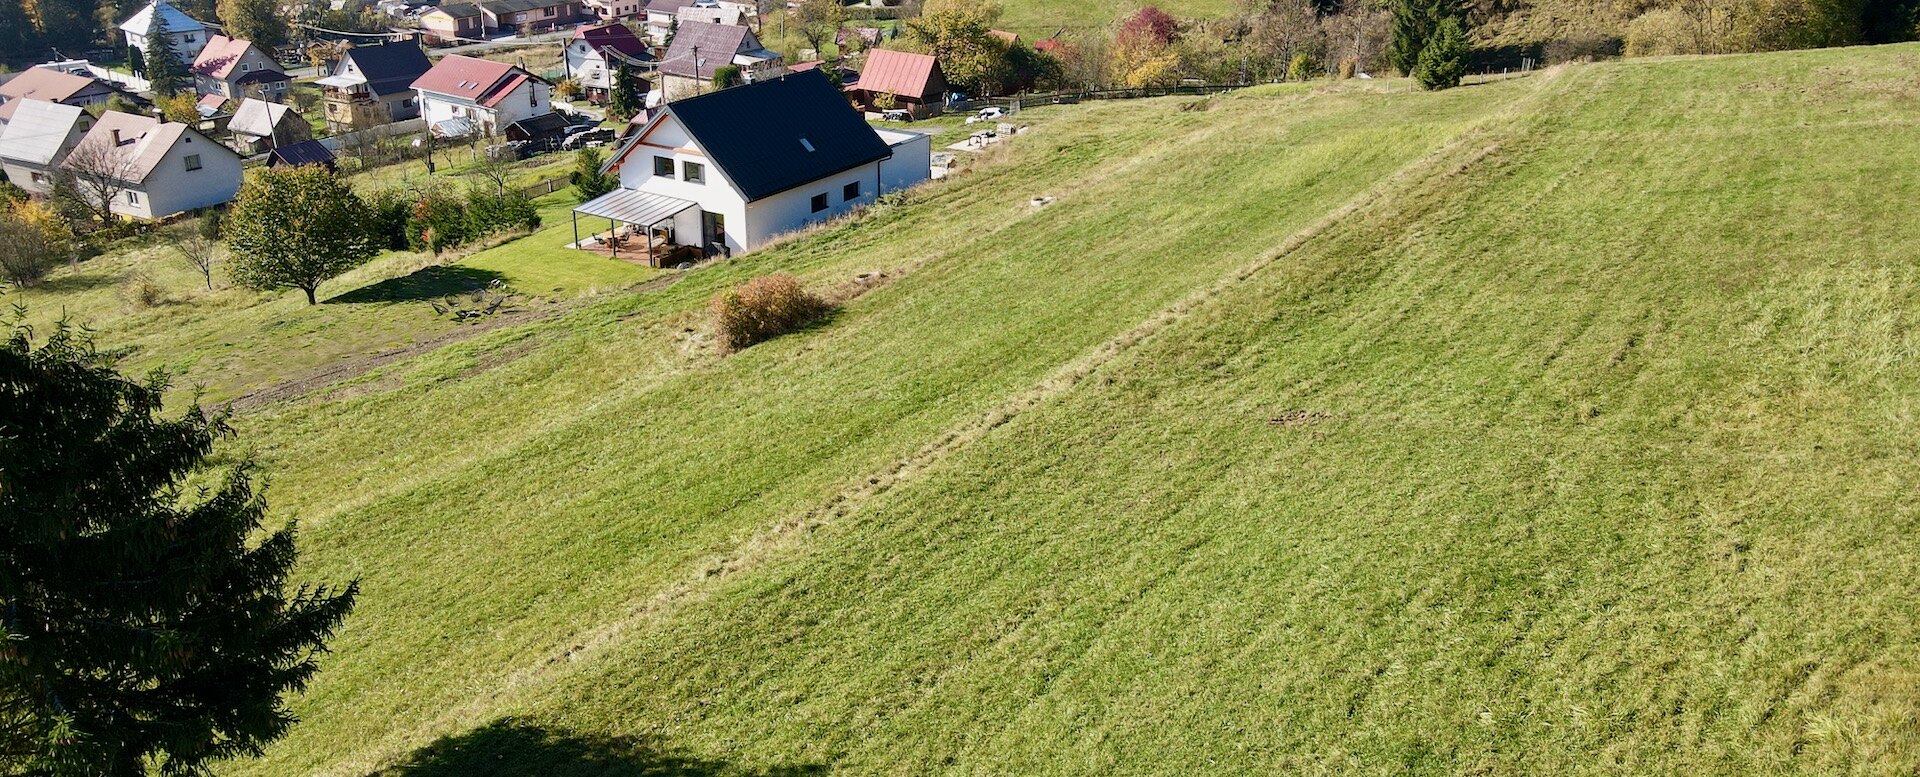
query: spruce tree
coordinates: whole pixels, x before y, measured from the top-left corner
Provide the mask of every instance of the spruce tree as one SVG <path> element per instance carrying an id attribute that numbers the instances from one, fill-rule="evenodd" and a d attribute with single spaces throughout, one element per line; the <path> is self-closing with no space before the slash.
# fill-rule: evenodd
<path id="1" fill-rule="evenodd" d="M 316 669 L 315 656 L 353 606 L 357 586 L 288 589 L 287 578 L 296 554 L 291 524 L 250 542 L 261 530 L 267 507 L 253 486 L 247 461 L 213 472 L 206 463 L 216 441 L 231 434 L 222 416 L 208 416 L 195 405 L 174 419 L 160 416 L 164 376 L 137 383 L 118 374 L 84 339 L 61 325 L 38 347 L 20 326 L 0 345 L 0 645 L 0 707 L 7 714 L 0 771 L 51 776 L 136 777 L 152 766 L 165 774 L 198 774 L 213 760 L 258 752 L 295 722 L 281 696 L 302 689 Z"/>
<path id="2" fill-rule="evenodd" d="M 1421 52 L 1414 71 L 1414 77 L 1423 88 L 1431 90 L 1447 89 L 1458 86 L 1467 69 L 1469 56 L 1471 52 L 1461 22 L 1455 18 L 1445 18 L 1439 22 L 1434 32 Z"/>
<path id="3" fill-rule="evenodd" d="M 186 68 L 173 48 L 172 40 L 161 12 L 163 3 L 155 3 L 146 39 L 146 52 L 145 59 L 146 77 L 155 93 L 161 96 L 173 96 L 186 84 Z"/>
<path id="4" fill-rule="evenodd" d="M 617 120 L 624 121 L 629 119 L 644 108 L 645 95 L 640 86 L 640 80 L 629 65 L 622 63 L 616 67 L 607 109 L 609 115 Z"/>

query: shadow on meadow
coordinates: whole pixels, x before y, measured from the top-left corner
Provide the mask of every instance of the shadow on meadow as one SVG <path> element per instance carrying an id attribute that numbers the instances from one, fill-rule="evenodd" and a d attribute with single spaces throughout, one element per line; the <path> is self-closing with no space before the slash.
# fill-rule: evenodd
<path id="1" fill-rule="evenodd" d="M 403 762 L 368 777 L 810 777 L 829 773 L 822 765 L 785 766 L 768 769 L 754 769 L 666 752 L 655 742 L 635 737 L 614 737 L 567 732 L 511 720 L 502 720 L 463 734 L 446 737 L 409 755 Z"/>
<path id="2" fill-rule="evenodd" d="M 487 287 L 490 282 L 504 279 L 503 275 L 495 271 L 456 265 L 437 265 L 423 268 L 407 275 L 386 280 L 346 292 L 325 300 L 327 304 L 351 304 L 389 302 L 422 301 L 476 291 Z"/>

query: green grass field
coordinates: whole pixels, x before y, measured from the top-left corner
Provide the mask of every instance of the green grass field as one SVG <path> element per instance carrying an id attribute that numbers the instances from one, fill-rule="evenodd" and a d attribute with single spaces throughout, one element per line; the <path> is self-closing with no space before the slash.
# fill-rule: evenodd
<path id="1" fill-rule="evenodd" d="M 301 520 L 304 579 L 362 579 L 364 597 L 296 710 L 305 720 L 263 757 L 222 766 L 233 775 L 1074 774 L 1911 774 L 1920 767 L 1919 443 L 1920 269 L 1915 268 L 1920 46 L 1588 65 L 1432 94 L 1392 84 L 1259 88 L 1208 100 L 1119 101 L 1026 111 L 1034 132 L 907 202 L 734 261 L 673 274 L 569 255 L 563 195 L 548 200 L 545 231 L 441 266 L 421 256 L 391 255 L 324 290 L 330 304 L 227 290 L 144 311 L 119 306 L 110 278 L 162 258 L 126 253 L 8 299 L 96 318 L 102 345 L 131 347 L 130 366 L 173 365 L 223 398 L 294 385 L 240 411 L 232 452 L 260 459 L 277 516 Z M 809 329 L 721 358 L 707 340 L 704 301 L 728 284 L 780 269 L 825 287 L 880 269 L 891 279 Z M 535 298 L 521 317 L 437 342 L 455 328 L 403 292 L 446 275 L 499 274 Z M 403 346 L 404 355 L 329 374 L 327 368 Z"/>

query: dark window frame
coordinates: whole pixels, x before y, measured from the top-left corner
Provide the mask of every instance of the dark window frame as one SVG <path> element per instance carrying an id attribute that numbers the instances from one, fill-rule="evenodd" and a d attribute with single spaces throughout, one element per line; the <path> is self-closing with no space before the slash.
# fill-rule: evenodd
<path id="1" fill-rule="evenodd" d="M 829 195 L 826 193 L 820 193 L 812 196 L 810 203 L 812 213 L 818 213 L 827 210 L 829 206 Z"/>

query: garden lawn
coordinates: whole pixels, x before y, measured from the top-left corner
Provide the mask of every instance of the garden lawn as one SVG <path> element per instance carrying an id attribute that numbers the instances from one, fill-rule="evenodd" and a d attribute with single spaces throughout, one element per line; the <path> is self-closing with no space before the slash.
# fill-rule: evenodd
<path id="1" fill-rule="evenodd" d="M 1920 360 L 1915 167 L 1920 167 L 1920 46 L 1584 65 L 1432 94 L 1359 83 L 1027 110 L 1033 129 L 949 180 L 769 249 L 679 274 L 635 269 L 634 286 L 550 299 L 552 307 L 241 410 L 235 447 L 258 458 L 277 517 L 301 521 L 301 581 L 361 580 L 363 596 L 295 710 L 303 721 L 263 756 L 220 765 L 230 775 L 1048 774 L 1910 774 L 1920 770 L 1920 513 Z M 724 357 L 711 344 L 703 306 L 731 284 L 781 270 L 843 297 L 861 273 L 884 279 L 808 328 Z M 551 215 L 543 231 L 455 266 L 522 285 L 596 288 L 606 260 L 559 262 Z M 424 305 L 374 301 L 306 310 L 279 295 L 246 313 L 358 343 Z M 131 319 L 101 332 L 153 363 L 231 352 L 209 340 L 245 315 L 204 321 Z M 394 297 L 419 280 L 391 265 L 343 282 L 333 296 Z M 226 335 L 297 363 L 326 336 Z M 39 298 L 100 303 L 101 288 L 67 288 Z"/>

